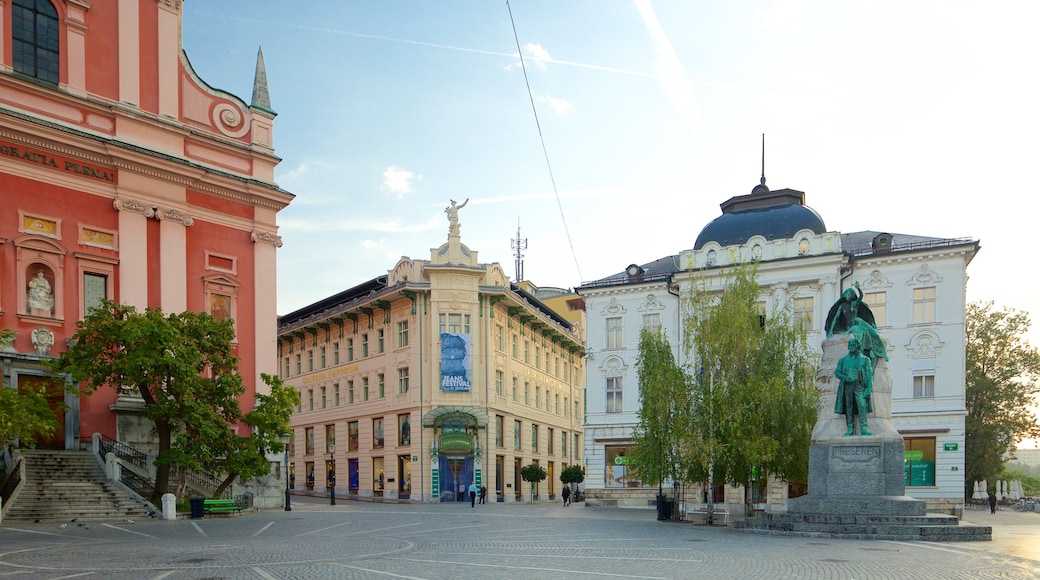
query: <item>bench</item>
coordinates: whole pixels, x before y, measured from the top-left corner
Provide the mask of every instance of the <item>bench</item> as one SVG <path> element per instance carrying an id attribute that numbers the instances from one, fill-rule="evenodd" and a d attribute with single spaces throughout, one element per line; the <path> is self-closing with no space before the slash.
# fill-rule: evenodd
<path id="1" fill-rule="evenodd" d="M 716 522 L 721 518 L 723 524 L 729 524 L 729 512 L 727 504 L 718 503 L 713 505 L 713 515 Z M 685 512 L 687 517 L 691 515 L 703 515 L 706 523 L 708 512 L 708 504 L 689 504 Z"/>
<path id="2" fill-rule="evenodd" d="M 204 508 L 207 513 L 230 512 L 239 512 L 242 508 L 236 504 L 233 499 L 204 499 Z"/>

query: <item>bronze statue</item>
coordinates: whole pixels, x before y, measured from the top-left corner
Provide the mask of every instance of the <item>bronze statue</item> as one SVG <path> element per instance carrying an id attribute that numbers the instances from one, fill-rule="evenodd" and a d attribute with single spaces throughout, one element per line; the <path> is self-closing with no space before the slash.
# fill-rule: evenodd
<path id="1" fill-rule="evenodd" d="M 857 281 L 853 287 L 848 288 L 843 291 L 842 296 L 830 309 L 826 321 L 826 328 L 827 336 L 848 331 L 852 326 L 855 319 L 859 317 L 871 326 L 876 328 L 874 317 L 868 306 L 862 303 L 863 294 Z"/>
<path id="2" fill-rule="evenodd" d="M 854 434 L 855 416 L 859 418 L 860 435 L 872 435 L 868 428 L 868 415 L 873 409 L 871 397 L 873 386 L 873 375 L 874 367 L 869 357 L 862 353 L 859 340 L 853 335 L 848 342 L 848 354 L 840 359 L 835 369 L 835 376 L 839 381 L 834 413 L 846 415 L 847 426 L 846 437 Z"/>

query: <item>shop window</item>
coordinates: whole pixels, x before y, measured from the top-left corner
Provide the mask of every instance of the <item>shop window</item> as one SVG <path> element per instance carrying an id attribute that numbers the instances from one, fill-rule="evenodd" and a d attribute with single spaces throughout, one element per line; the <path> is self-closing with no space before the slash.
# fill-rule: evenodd
<path id="1" fill-rule="evenodd" d="M 904 482 L 906 487 L 935 486 L 935 473 L 936 441 L 934 437 L 918 437 L 914 438 L 904 438 L 905 451 L 904 466 Z"/>
<path id="2" fill-rule="evenodd" d="M 379 497 L 383 496 L 385 486 L 384 457 L 376 457 L 372 459 L 373 475 L 373 492 L 374 496 Z"/>
<path id="3" fill-rule="evenodd" d="M 612 488 L 635 487 L 643 487 L 642 482 L 636 474 L 629 468 L 627 457 L 629 450 L 627 446 L 605 447 L 605 486 Z"/>
<path id="4" fill-rule="evenodd" d="M 314 455 L 314 446 L 315 442 L 314 437 L 314 427 L 307 427 L 305 430 L 305 455 Z"/>

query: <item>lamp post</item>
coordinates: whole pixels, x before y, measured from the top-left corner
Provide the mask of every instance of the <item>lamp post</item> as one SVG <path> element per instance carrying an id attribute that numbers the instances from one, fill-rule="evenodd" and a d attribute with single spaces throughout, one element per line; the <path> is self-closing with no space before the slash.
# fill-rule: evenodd
<path id="1" fill-rule="evenodd" d="M 286 481 L 284 508 L 285 511 L 292 511 L 291 506 L 290 492 L 289 459 L 289 443 L 291 439 L 291 435 L 287 433 L 282 435 L 282 439 L 284 444 L 284 473 Z"/>
<path id="2" fill-rule="evenodd" d="M 328 448 L 330 455 L 330 465 L 327 477 L 330 488 L 330 505 L 336 505 L 335 490 L 336 483 L 335 470 L 335 458 L 334 454 L 335 448 L 335 444 L 330 444 Z"/>

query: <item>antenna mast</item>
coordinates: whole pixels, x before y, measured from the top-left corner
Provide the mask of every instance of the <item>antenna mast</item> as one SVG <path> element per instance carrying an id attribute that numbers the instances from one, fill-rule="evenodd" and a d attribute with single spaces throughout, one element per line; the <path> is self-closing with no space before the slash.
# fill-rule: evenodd
<path id="1" fill-rule="evenodd" d="M 514 252 L 515 262 L 515 273 L 516 281 L 518 282 L 523 280 L 523 251 L 527 249 L 528 242 L 526 238 L 520 238 L 520 230 L 519 219 L 518 222 L 517 237 L 511 240 L 511 247 Z"/>
<path id="2" fill-rule="evenodd" d="M 765 171 L 764 173 L 765 165 L 765 149 L 764 132 L 762 135 L 762 162 L 761 160 L 762 171 L 760 180 L 760 184 L 764 186 L 766 184 Z"/>

